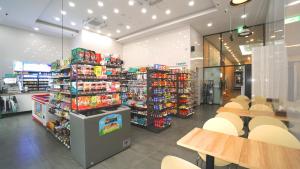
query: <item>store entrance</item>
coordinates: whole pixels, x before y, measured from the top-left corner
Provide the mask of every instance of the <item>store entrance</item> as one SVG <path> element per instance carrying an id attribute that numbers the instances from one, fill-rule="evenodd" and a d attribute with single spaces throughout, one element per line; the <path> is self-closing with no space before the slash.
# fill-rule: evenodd
<path id="1" fill-rule="evenodd" d="M 230 99 L 235 98 L 235 97 L 244 93 L 245 85 L 244 81 L 245 73 L 244 74 L 245 66 L 226 66 L 222 68 L 222 75 L 221 79 L 222 83 L 222 96 L 221 94 L 222 103 L 225 104 L 228 102 L 230 102 Z"/>

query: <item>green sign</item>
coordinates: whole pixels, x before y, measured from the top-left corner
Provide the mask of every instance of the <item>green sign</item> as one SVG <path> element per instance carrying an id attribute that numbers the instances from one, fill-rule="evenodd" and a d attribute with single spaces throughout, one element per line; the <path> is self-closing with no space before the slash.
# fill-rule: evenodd
<path id="1" fill-rule="evenodd" d="M 8 78 L 16 78 L 18 76 L 16 74 L 8 73 L 10 74 L 5 74 L 5 76 L 3 77 Z"/>
<path id="2" fill-rule="evenodd" d="M 291 24 L 289 23 L 299 22 L 300 20 L 300 16 L 293 16 L 295 17 L 286 18 L 285 20 L 285 24 Z"/>

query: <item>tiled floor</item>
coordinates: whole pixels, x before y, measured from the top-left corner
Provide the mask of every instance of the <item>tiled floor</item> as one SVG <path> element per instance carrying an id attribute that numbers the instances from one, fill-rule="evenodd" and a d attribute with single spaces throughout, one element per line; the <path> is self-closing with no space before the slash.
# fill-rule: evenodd
<path id="1" fill-rule="evenodd" d="M 38 124 L 31 120 L 31 114 L 23 114 L 19 115 L 0 119 L 0 168 L 3 169 L 81 169 L 78 163 L 72 159 L 70 152 L 42 127 Z M 206 120 L 215 115 L 215 111 L 219 107 L 215 106 L 201 106 L 196 109 L 196 113 L 191 119 L 181 119 L 175 118 L 172 127 L 158 134 L 153 133 L 143 129 L 132 126 L 132 136 L 133 142 L 131 148 L 128 149 L 108 159 L 91 168 L 94 169 L 160 169 L 160 165 L 162 158 L 166 155 L 174 155 L 194 163 L 196 158 L 196 153 L 180 147 L 176 145 L 176 141 L 184 135 L 194 127 L 201 127 Z"/>

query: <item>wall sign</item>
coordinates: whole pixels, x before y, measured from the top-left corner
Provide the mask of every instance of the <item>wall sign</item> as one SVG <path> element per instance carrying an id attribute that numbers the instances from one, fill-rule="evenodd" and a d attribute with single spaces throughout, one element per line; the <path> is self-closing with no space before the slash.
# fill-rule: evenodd
<path id="1" fill-rule="evenodd" d="M 102 136 L 113 132 L 118 130 L 122 128 L 122 115 L 120 114 L 110 114 L 105 116 L 99 120 L 99 135 Z"/>

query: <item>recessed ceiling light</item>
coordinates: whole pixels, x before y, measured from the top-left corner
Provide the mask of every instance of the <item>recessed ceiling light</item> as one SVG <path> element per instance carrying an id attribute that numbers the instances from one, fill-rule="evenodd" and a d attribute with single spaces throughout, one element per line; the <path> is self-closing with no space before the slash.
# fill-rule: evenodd
<path id="1" fill-rule="evenodd" d="M 109 37 L 113 35 L 110 33 L 108 33 L 107 36 L 109 36 Z"/>
<path id="2" fill-rule="evenodd" d="M 230 4 L 233 6 L 235 6 L 243 4 L 251 1 L 252 0 L 231 0 Z"/>
<path id="3" fill-rule="evenodd" d="M 253 40 L 255 39 L 250 39 L 251 42 L 255 41 Z"/>
<path id="4" fill-rule="evenodd" d="M 122 32 L 118 29 L 117 28 L 116 33 L 120 33 Z"/>
<path id="5" fill-rule="evenodd" d="M 228 45 L 226 44 L 228 43 L 224 43 L 224 46 Z"/>
<path id="6" fill-rule="evenodd" d="M 242 14 L 244 15 L 241 15 L 242 20 L 243 19 L 247 17 L 247 14 Z"/>
<path id="7" fill-rule="evenodd" d="M 134 0 L 129 0 L 128 3 L 129 6 L 134 6 L 135 3 Z"/>
<path id="8" fill-rule="evenodd" d="M 101 1 L 98 1 L 98 6 L 103 7 L 104 5 L 105 4 Z"/>
<path id="9" fill-rule="evenodd" d="M 157 19 L 157 15 L 152 15 L 152 19 L 155 20 Z"/>
<path id="10" fill-rule="evenodd" d="M 297 1 L 294 1 L 290 3 L 287 4 L 287 6 L 292 6 L 296 5 L 300 3 L 300 0 L 295 0 Z"/>
<path id="11" fill-rule="evenodd" d="M 87 9 L 87 12 L 90 14 L 94 13 L 93 12 L 93 10 L 89 9 Z"/>
<path id="12" fill-rule="evenodd" d="M 126 25 L 126 29 L 130 29 L 132 28 L 128 25 Z"/>
<path id="13" fill-rule="evenodd" d="M 75 3 L 70 1 L 68 2 L 70 3 L 68 3 L 70 7 L 75 7 Z"/>
<path id="14" fill-rule="evenodd" d="M 145 14 L 146 12 L 147 14 L 147 9 L 146 8 L 142 8 L 141 11 L 141 12 Z"/>
<path id="15" fill-rule="evenodd" d="M 280 30 L 273 31 L 276 33 L 284 31 L 280 29 Z"/>
<path id="16" fill-rule="evenodd" d="M 189 1 L 188 5 L 190 6 L 194 6 L 195 3 L 194 0 L 190 0 L 192 1 Z"/>
<path id="17" fill-rule="evenodd" d="M 114 13 L 118 14 L 119 13 L 119 9 L 115 8 L 114 9 Z"/>
<path id="18" fill-rule="evenodd" d="M 68 13 L 66 11 L 62 10 L 61 9 L 61 13 L 62 15 L 66 15 Z"/>
<path id="19" fill-rule="evenodd" d="M 102 18 L 103 20 L 107 20 L 109 18 L 107 16 L 103 15 Z"/>
<path id="20" fill-rule="evenodd" d="M 76 23 L 72 21 L 69 23 L 73 26 L 77 25 L 76 24 Z"/>
<path id="21" fill-rule="evenodd" d="M 91 27 L 85 26 L 84 25 L 84 29 L 89 30 L 90 28 Z"/>
<path id="22" fill-rule="evenodd" d="M 168 15 L 171 14 L 171 10 L 169 9 L 168 9 L 164 12 Z"/>
<path id="23" fill-rule="evenodd" d="M 213 24 L 211 22 L 206 25 L 209 27 L 211 27 Z"/>
<path id="24" fill-rule="evenodd" d="M 32 28 L 36 31 L 39 31 L 39 28 L 37 27 Z"/>
<path id="25" fill-rule="evenodd" d="M 57 21 L 60 21 L 60 18 L 59 17 L 55 17 L 53 18 Z"/>
<path id="26" fill-rule="evenodd" d="M 101 33 L 101 30 L 97 30 L 97 33 Z"/>
<path id="27" fill-rule="evenodd" d="M 0 12 L 2 9 L 2 7 L 0 7 Z"/>

